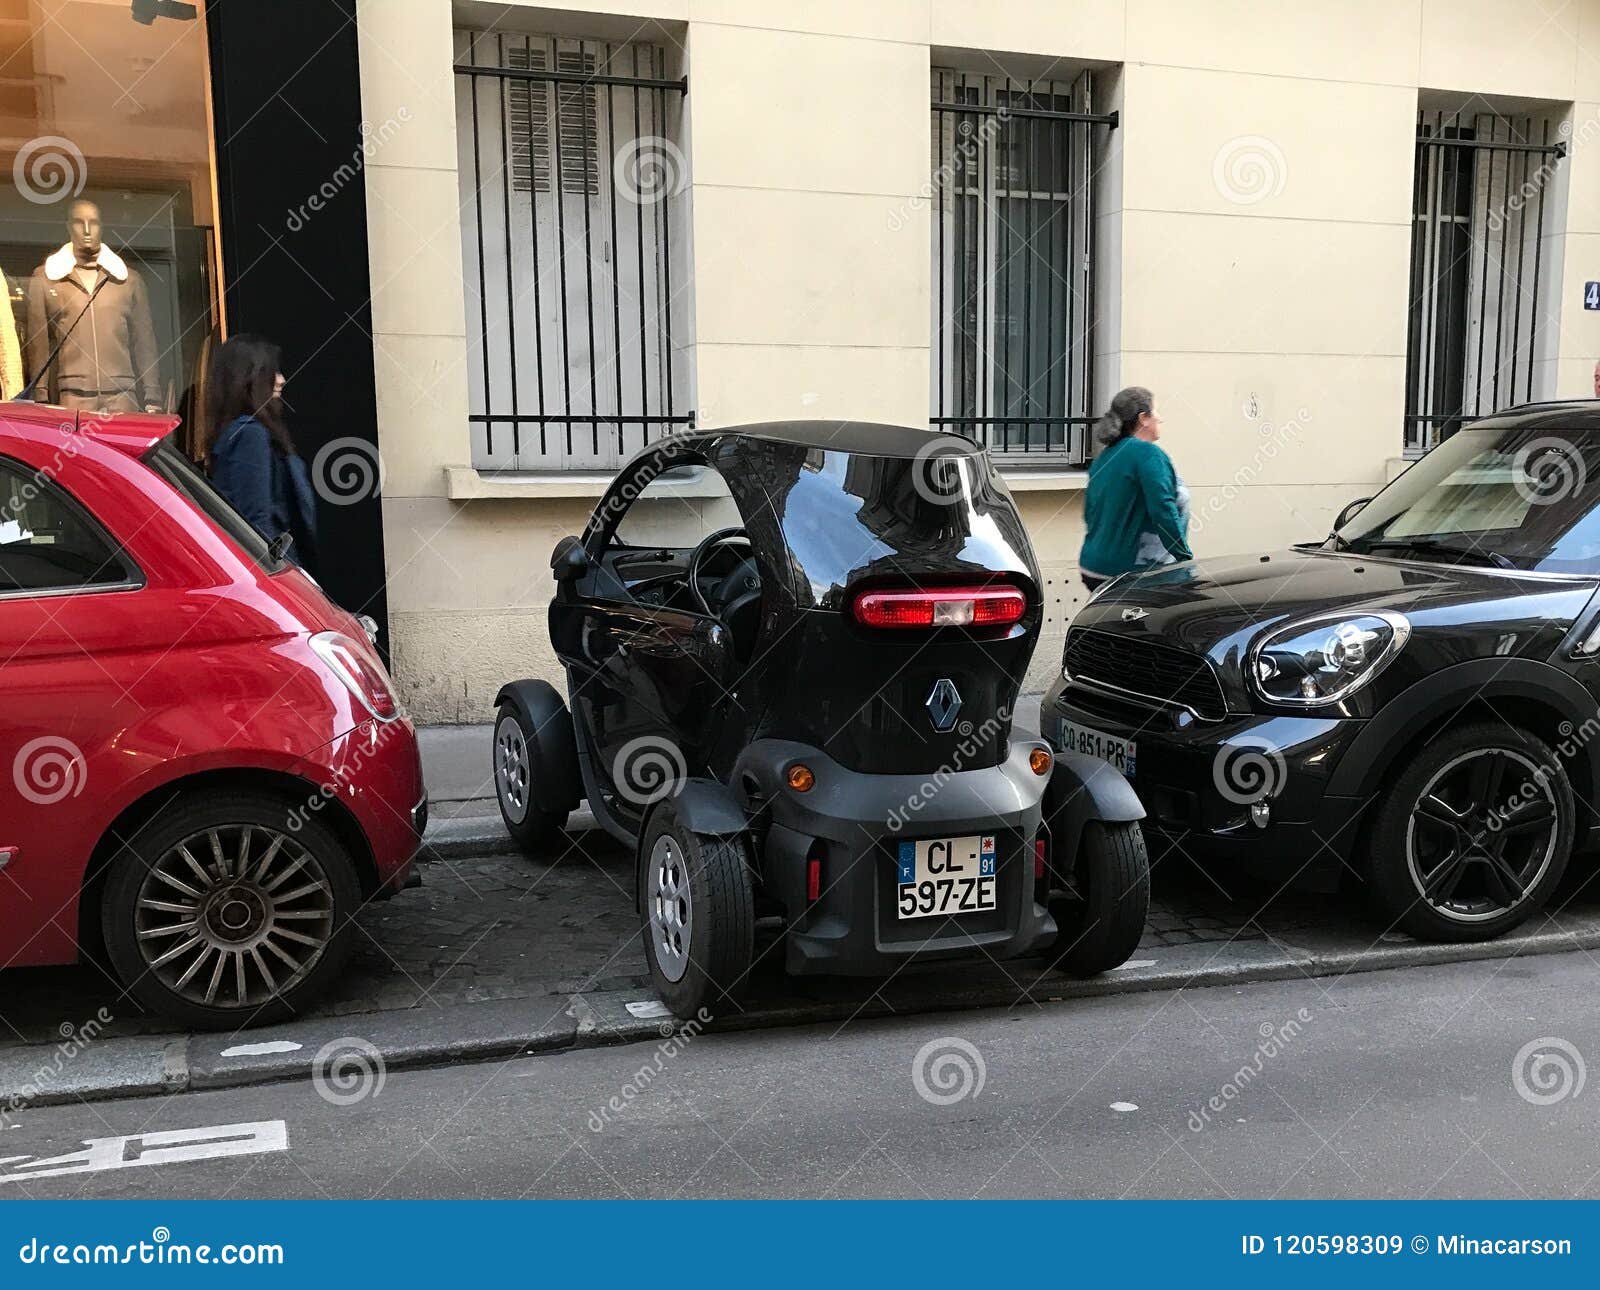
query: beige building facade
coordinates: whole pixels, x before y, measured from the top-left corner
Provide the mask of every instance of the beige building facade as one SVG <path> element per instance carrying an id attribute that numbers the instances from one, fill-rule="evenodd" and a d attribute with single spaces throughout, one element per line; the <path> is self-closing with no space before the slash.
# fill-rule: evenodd
<path id="1" fill-rule="evenodd" d="M 557 673 L 545 630 L 551 546 L 580 527 L 617 462 L 647 435 L 780 418 L 849 419 L 952 428 L 991 442 L 1029 527 L 1051 598 L 1033 688 L 1059 663 L 1062 632 L 1084 593 L 1077 579 L 1088 419 L 1125 383 L 1155 390 L 1167 447 L 1192 494 L 1192 544 L 1200 557 L 1320 538 L 1343 503 L 1374 491 L 1434 436 L 1472 415 L 1528 398 L 1591 394 L 1600 320 L 1585 283 L 1600 279 L 1600 0 L 1346 0 L 1320 5 L 1253 0 L 577 0 L 560 8 L 444 0 L 365 0 L 360 9 L 363 110 L 375 141 L 365 168 L 393 666 L 407 705 L 423 721 L 486 720 L 501 680 Z"/>

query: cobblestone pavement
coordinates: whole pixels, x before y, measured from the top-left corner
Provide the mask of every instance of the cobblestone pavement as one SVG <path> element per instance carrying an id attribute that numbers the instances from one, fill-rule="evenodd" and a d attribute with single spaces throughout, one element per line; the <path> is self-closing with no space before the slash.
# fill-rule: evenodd
<path id="1" fill-rule="evenodd" d="M 359 918 L 360 940 L 348 971 L 337 989 L 313 1010 L 316 1016 L 410 1009 L 444 1009 L 463 1003 L 634 988 L 647 984 L 632 904 L 630 856 L 601 830 L 565 834 L 565 845 L 544 859 L 510 856 L 424 861 L 422 886 L 364 910 Z M 1176 854 L 1156 858 L 1153 901 L 1142 951 L 1203 943 L 1295 941 L 1309 933 L 1336 937 L 1358 950 L 1380 940 L 1406 939 L 1374 925 L 1354 900 L 1273 889 L 1232 875 L 1202 871 Z M 0 975 L 0 1047 L 57 1042 L 66 1023 L 81 1025 L 104 1004 L 115 1019 L 107 1034 L 161 1034 L 172 1028 L 159 1019 L 140 1015 L 99 967 L 13 970 Z M 1574 900 L 1573 910 L 1600 908 L 1600 884 L 1593 884 Z M 1586 867 L 1568 883 L 1567 900 L 1594 869 Z"/>

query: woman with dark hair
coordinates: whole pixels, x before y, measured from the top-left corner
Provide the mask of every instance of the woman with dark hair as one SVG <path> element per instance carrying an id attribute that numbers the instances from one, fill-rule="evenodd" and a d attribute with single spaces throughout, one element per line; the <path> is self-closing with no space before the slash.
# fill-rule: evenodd
<path id="1" fill-rule="evenodd" d="M 1095 427 L 1102 448 L 1090 466 L 1085 506 L 1086 536 L 1080 554 L 1079 571 L 1090 591 L 1121 573 L 1192 559 L 1187 540 L 1189 496 L 1165 451 L 1157 445 L 1161 424 L 1151 392 L 1139 386 L 1121 389 Z"/>
<path id="2" fill-rule="evenodd" d="M 292 541 L 284 553 L 301 566 L 314 559 L 315 519 L 314 497 L 305 463 L 296 453 L 285 422 L 282 395 L 285 382 L 277 346 L 253 335 L 236 335 L 212 352 L 204 449 L 207 467 L 219 492 L 269 541 L 277 542 L 287 534 Z"/>

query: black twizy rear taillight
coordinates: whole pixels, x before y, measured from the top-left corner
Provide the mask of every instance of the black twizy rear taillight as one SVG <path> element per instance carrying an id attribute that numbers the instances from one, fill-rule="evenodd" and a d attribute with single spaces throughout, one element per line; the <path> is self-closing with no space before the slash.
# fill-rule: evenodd
<path id="1" fill-rule="evenodd" d="M 923 629 L 948 626 L 971 627 L 1011 626 L 1021 620 L 1027 609 L 1027 595 L 1021 588 L 1008 584 L 930 588 L 893 588 L 869 590 L 857 596 L 852 603 L 853 617 L 864 627 L 888 629 Z"/>

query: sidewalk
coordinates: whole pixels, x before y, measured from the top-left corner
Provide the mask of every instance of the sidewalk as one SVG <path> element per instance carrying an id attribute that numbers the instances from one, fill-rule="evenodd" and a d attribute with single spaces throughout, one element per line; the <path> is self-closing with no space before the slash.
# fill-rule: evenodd
<path id="1" fill-rule="evenodd" d="M 96 966 L 7 972 L 6 1028 L 0 1029 L 0 1114 L 15 1106 L 305 1077 L 323 1045 L 339 1041 L 373 1045 L 387 1066 L 426 1065 L 604 1043 L 657 1039 L 670 1025 L 647 985 L 634 907 L 632 856 L 581 812 L 548 855 L 515 854 L 492 799 L 478 797 L 488 780 L 488 726 L 426 731 L 427 771 L 436 809 L 419 866 L 424 884 L 359 914 L 360 943 L 342 982 L 304 1018 L 238 1035 L 184 1035 L 159 1019 L 139 1014 Z M 1426 945 L 1374 925 L 1350 902 L 1273 889 L 1198 868 L 1175 855 L 1157 860 L 1150 920 L 1138 953 L 1122 969 L 1082 982 L 1046 970 L 1036 959 L 910 968 L 890 982 L 795 980 L 764 968 L 738 1013 L 717 1018 L 716 1028 L 741 1028 L 989 1005 L 1025 1010 L 1087 995 L 1330 976 L 1408 965 L 1600 948 L 1600 892 L 1584 885 L 1593 869 L 1579 865 L 1552 906 L 1563 912 L 1534 920 L 1528 930 L 1486 945 Z M 105 1007 L 112 1019 L 66 1059 L 59 1053 Z"/>

